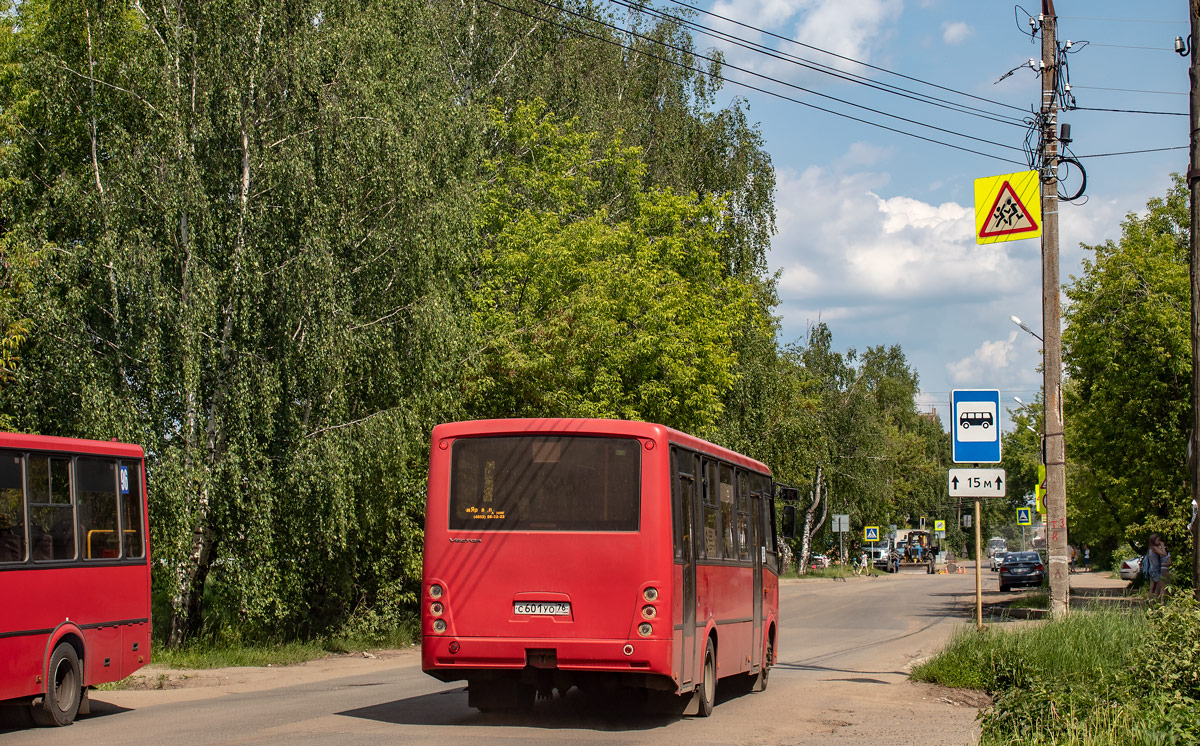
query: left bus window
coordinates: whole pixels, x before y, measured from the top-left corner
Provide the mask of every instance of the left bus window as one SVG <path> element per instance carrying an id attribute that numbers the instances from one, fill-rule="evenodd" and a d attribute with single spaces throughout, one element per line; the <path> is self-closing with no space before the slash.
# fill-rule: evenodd
<path id="1" fill-rule="evenodd" d="M 30 456 L 28 464 L 31 549 L 34 560 L 70 560 L 76 557 L 74 513 L 70 489 L 70 463 L 68 459 L 42 456 Z"/>
<path id="2" fill-rule="evenodd" d="M 571 436 L 509 436 L 460 439 L 453 444 L 449 528 L 455 530 L 589 531 L 635 531 L 639 528 L 641 443 L 636 439 Z"/>
<path id="3" fill-rule="evenodd" d="M 22 459 L 20 455 L 4 451 L 0 456 L 0 562 L 21 562 L 25 560 L 25 518 Z"/>
<path id="4" fill-rule="evenodd" d="M 128 558 L 143 558 L 145 543 L 143 539 L 142 524 L 143 515 L 141 497 L 141 474 L 138 462 L 124 461 L 120 466 L 118 487 L 120 504 L 121 522 L 124 535 L 124 556 Z"/>
<path id="5" fill-rule="evenodd" d="M 78 458 L 75 471 L 80 533 L 83 542 L 85 559 L 90 560 L 120 558 L 120 542 L 117 530 L 117 481 L 116 462 L 112 460 L 85 458 Z"/>

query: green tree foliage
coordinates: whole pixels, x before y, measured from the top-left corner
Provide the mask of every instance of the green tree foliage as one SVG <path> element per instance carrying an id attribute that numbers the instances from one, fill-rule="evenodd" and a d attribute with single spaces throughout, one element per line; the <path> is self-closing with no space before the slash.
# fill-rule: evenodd
<path id="1" fill-rule="evenodd" d="M 464 357 L 455 287 L 470 240 L 477 139 L 446 83 L 428 35 L 424 2 L 306 6 L 298 3 L 224 1 L 173 5 L 147 14 L 139 3 L 29 2 L 17 6 L 14 60 L 33 101 L 25 106 L 11 168 L 30 186 L 13 205 L 14 232 L 52 250 L 25 307 L 40 320 L 20 377 L 4 390 L 5 406 L 24 430 L 140 441 L 150 453 L 156 590 L 174 641 L 235 621 L 255 636 L 269 630 L 308 634 L 345 619 L 363 602 L 394 610 L 413 599 L 419 572 L 423 469 L 429 426 L 457 411 L 454 380 Z"/>
<path id="2" fill-rule="evenodd" d="M 724 206 L 717 200 L 678 195 L 669 189 L 643 189 L 637 150 L 624 148 L 619 139 L 607 145 L 546 113 L 543 103 L 519 105 L 510 118 L 494 110 L 492 126 L 497 153 L 485 164 L 490 179 L 479 221 L 484 246 L 472 297 L 475 317 L 486 340 L 481 379 L 471 410 L 491 415 L 592 416 L 653 420 L 702 434 L 712 429 L 721 412 L 722 398 L 734 382 L 737 358 L 730 345 L 752 290 L 722 269 L 720 251 Z"/>
<path id="3" fill-rule="evenodd" d="M 1175 557 L 1188 556 L 1191 547 L 1183 527 L 1190 517 L 1190 497 L 1185 460 L 1190 419 L 1191 373 L 1188 249 L 1189 216 L 1186 185 L 1178 175 L 1164 199 L 1150 200 L 1145 215 L 1130 214 L 1123 223 L 1121 239 L 1087 247 L 1094 255 L 1067 287 L 1068 306 L 1064 336 L 1064 359 L 1069 380 L 1064 392 L 1069 468 L 1068 499 L 1070 526 L 1082 537 L 1091 537 L 1111 548 L 1124 539 L 1140 545 L 1152 531 L 1163 534 Z M 1177 577 L 1188 563 L 1179 562 Z"/>

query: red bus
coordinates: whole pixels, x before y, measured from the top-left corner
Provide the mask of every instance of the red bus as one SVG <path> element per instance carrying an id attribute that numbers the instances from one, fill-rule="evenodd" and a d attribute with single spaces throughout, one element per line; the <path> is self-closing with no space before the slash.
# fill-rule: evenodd
<path id="1" fill-rule="evenodd" d="M 450 423 L 433 428 L 429 474 L 422 588 L 422 670 L 443 681 L 468 681 L 468 705 L 483 710 L 529 708 L 535 699 L 571 688 L 631 687 L 676 694 L 702 717 L 711 713 L 718 679 L 736 677 L 744 685 L 765 688 L 777 645 L 778 577 L 772 477 L 766 465 L 662 425 L 626 421 L 575 419 L 514 419 Z"/>
<path id="2" fill-rule="evenodd" d="M 81 712 L 87 714 L 87 687 L 121 679 L 147 663 L 150 657 L 150 573 L 143 449 L 135 445 L 64 438 L 0 433 L 0 599 L 0 700 L 5 704 L 29 704 L 36 722 L 46 725 L 67 725 Z"/>

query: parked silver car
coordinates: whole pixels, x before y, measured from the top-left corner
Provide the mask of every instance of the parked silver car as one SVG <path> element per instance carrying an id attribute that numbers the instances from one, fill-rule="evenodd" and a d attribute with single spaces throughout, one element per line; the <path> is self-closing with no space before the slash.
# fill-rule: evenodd
<path id="1" fill-rule="evenodd" d="M 1140 573 L 1141 557 L 1134 557 L 1122 561 L 1119 570 L 1119 577 L 1124 580 L 1133 580 L 1137 578 Z"/>

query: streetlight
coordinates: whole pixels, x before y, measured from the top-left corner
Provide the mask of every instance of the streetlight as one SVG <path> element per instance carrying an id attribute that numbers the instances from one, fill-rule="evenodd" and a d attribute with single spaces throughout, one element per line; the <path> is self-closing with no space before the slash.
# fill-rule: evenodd
<path id="1" fill-rule="evenodd" d="M 1031 406 L 1022 401 L 1019 397 L 1013 395 L 1012 399 L 1018 403 L 1022 408 L 1029 409 L 1033 411 Z M 1034 428 L 1026 422 L 1024 426 L 1040 438 L 1041 434 Z"/>
<path id="2" fill-rule="evenodd" d="M 1041 336 L 1037 334 L 1017 317 L 1014 315 L 1010 315 L 1010 320 L 1023 330 L 1036 338 L 1041 342 L 1044 342 Z"/>

